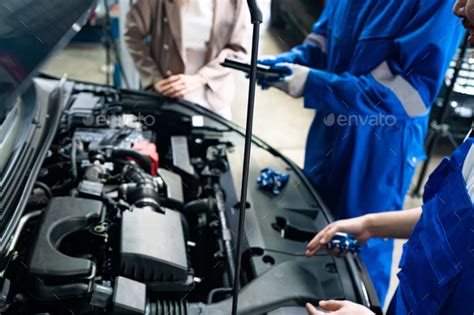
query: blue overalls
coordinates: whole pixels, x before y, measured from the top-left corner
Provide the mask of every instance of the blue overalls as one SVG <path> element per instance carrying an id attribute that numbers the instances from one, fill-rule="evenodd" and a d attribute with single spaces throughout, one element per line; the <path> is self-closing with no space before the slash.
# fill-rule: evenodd
<path id="1" fill-rule="evenodd" d="M 474 141 L 472 138 L 462 145 L 453 155 L 450 159 L 446 158 L 430 177 L 425 189 L 423 213 L 409 240 L 404 246 L 404 250 L 400 266 L 401 270 L 398 275 L 400 284 L 396 294 L 391 303 L 388 314 L 443 314 L 470 315 L 474 314 L 474 207 L 466 187 L 466 183 L 462 173 L 463 164 L 469 151 L 474 155 Z"/>
<path id="2" fill-rule="evenodd" d="M 425 157 L 424 144 L 431 105 L 439 92 L 446 70 L 459 44 L 462 33 L 460 22 L 452 13 L 453 0 L 328 0 L 324 12 L 303 44 L 277 56 L 277 61 L 300 64 L 311 68 L 305 87 L 304 98 L 305 107 L 317 110 L 317 114 L 311 126 L 307 142 L 304 170 L 337 219 L 356 217 L 367 213 L 401 209 L 417 163 Z M 388 290 L 394 241 L 375 239 L 368 242 L 362 250 L 362 257 L 368 269 L 382 304 Z"/>

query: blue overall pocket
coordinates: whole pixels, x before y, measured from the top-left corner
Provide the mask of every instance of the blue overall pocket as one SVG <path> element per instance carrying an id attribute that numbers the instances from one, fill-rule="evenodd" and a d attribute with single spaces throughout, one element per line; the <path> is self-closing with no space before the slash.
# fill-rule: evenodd
<path id="1" fill-rule="evenodd" d="M 400 264 L 401 270 L 398 275 L 400 280 L 400 289 L 411 314 L 437 314 L 439 310 L 452 291 L 462 270 L 462 266 L 450 247 L 443 227 L 439 219 L 438 209 L 440 205 L 439 197 L 435 197 L 424 206 L 424 211 L 416 230 L 409 242 L 405 245 L 404 252 L 404 256 Z"/>
<path id="2" fill-rule="evenodd" d="M 399 299 L 404 303 L 397 303 L 397 309 L 405 309 L 403 313 L 414 314 L 473 314 L 469 309 L 472 304 L 472 266 L 471 249 L 473 234 L 474 211 L 472 202 L 466 187 L 466 183 L 462 173 L 463 162 L 455 157 L 461 151 L 456 151 L 450 159 L 446 158 L 431 176 L 425 188 L 423 213 L 415 228 L 412 236 L 405 246 L 404 253 L 400 266 L 401 270 L 399 274 L 400 282 Z M 455 301 L 465 301 L 459 304 Z"/>

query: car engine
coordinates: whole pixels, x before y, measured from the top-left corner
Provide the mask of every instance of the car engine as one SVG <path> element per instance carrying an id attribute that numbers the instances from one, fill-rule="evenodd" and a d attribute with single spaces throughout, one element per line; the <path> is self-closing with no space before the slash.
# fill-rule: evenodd
<path id="1" fill-rule="evenodd" d="M 203 115 L 187 113 L 171 103 L 131 92 L 122 92 L 106 87 L 77 83 L 68 85 L 64 97 L 65 107 L 56 136 L 41 169 L 20 225 L 20 231 L 11 247 L 13 254 L 0 282 L 0 308 L 7 314 L 171 314 L 229 314 L 235 269 L 234 263 L 241 161 L 238 146 L 242 144 L 243 136 L 220 124 L 214 124 Z M 283 167 L 294 177 L 285 192 L 287 201 L 256 189 L 249 198 L 245 251 L 243 257 L 239 314 L 300 314 L 287 307 L 331 297 L 362 300 L 361 279 L 353 279 L 360 271 L 345 260 L 323 255 L 308 259 L 304 257 L 305 242 L 328 223 L 319 201 L 314 199 L 285 161 L 275 158 L 269 148 L 262 144 L 255 152 L 257 159 L 269 159 L 268 166 Z M 251 175 L 256 177 L 260 169 L 258 164 L 252 166 Z"/>

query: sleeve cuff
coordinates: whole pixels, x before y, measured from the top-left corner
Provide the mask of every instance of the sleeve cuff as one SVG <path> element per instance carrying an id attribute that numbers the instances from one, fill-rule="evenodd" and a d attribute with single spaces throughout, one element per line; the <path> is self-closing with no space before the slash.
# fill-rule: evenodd
<path id="1" fill-rule="evenodd" d="M 322 110 L 325 108 L 326 98 L 327 93 L 334 93 L 330 87 L 327 83 L 329 74 L 323 71 L 311 69 L 308 75 L 307 80 L 305 84 L 304 95 L 304 107 L 318 110 Z"/>
<path id="2" fill-rule="evenodd" d="M 216 92 L 220 89 L 222 88 L 221 82 L 220 82 L 223 77 L 229 73 L 231 72 L 224 68 L 223 68 L 219 65 L 218 67 L 212 66 L 206 66 L 201 69 L 198 73 L 198 74 L 202 76 L 206 82 L 206 85 L 211 91 Z"/>

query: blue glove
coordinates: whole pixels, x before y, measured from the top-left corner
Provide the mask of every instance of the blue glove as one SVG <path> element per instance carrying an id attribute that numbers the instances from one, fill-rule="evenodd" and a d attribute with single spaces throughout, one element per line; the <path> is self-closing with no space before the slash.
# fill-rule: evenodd
<path id="1" fill-rule="evenodd" d="M 274 69 L 280 69 L 288 73 L 288 76 L 292 74 L 291 70 L 287 67 L 276 66 L 277 64 L 284 63 L 292 63 L 295 58 L 293 54 L 294 53 L 287 52 L 272 56 L 266 56 L 256 62 L 262 65 L 268 66 Z M 280 78 L 280 80 L 268 80 L 265 78 L 257 77 L 257 84 L 261 86 L 265 90 L 275 83 L 283 81 L 284 78 Z"/>
<path id="2" fill-rule="evenodd" d="M 293 72 L 292 72 L 291 68 L 285 65 L 279 64 L 277 64 L 269 67 L 273 68 L 271 69 L 279 70 L 285 73 L 285 76 L 283 76 L 277 79 L 278 78 L 268 78 L 264 76 L 258 76 L 257 74 L 257 84 L 260 85 L 263 90 L 265 90 L 269 88 L 275 84 L 279 82 L 283 82 L 286 78 L 286 77 L 291 76 Z"/>
<path id="3" fill-rule="evenodd" d="M 265 56 L 257 61 L 259 64 L 266 65 L 271 67 L 279 63 L 293 63 L 295 59 L 295 57 L 293 53 L 289 52 L 285 52 L 274 56 Z"/>

